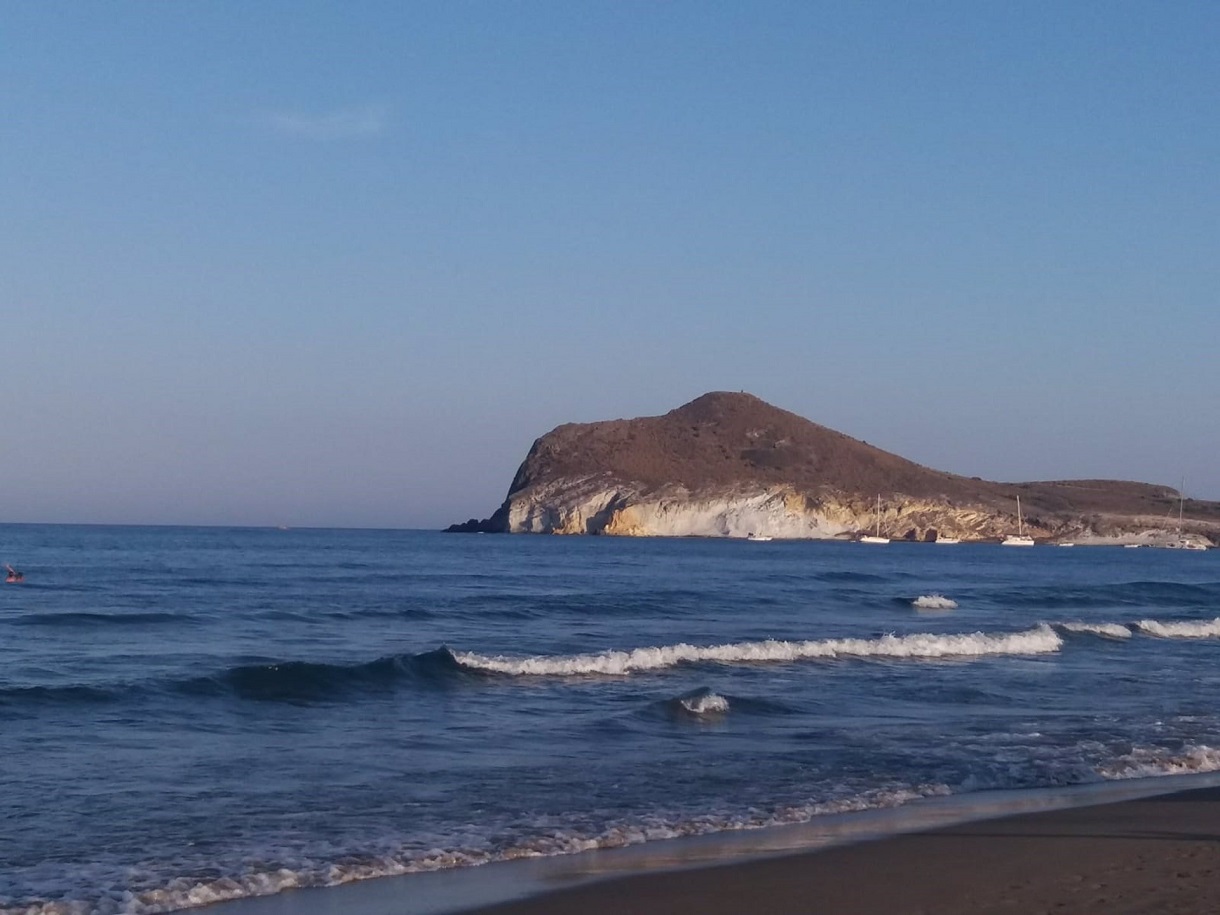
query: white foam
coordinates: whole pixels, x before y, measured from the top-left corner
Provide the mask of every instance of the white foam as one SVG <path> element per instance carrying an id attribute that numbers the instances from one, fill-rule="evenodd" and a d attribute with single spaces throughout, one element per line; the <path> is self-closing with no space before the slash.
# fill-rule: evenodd
<path id="1" fill-rule="evenodd" d="M 199 881 L 183 878 L 172 880 L 162 887 L 131 894 L 127 905 L 122 909 L 123 915 L 150 915 L 254 896 L 270 895 L 301 887 L 321 885 L 321 881 L 307 871 L 297 871 L 290 868 L 281 868 L 274 871 Z"/>
<path id="2" fill-rule="evenodd" d="M 1202 773 L 1220 771 L 1220 750 L 1203 745 L 1189 745 L 1175 752 L 1160 748 L 1136 748 L 1113 762 L 1099 768 L 1099 774 L 1108 779 L 1121 779 Z"/>
<path id="3" fill-rule="evenodd" d="M 500 848 L 438 848 L 420 852 L 399 851 L 341 863 L 305 861 L 271 871 L 201 879 L 194 877 L 171 878 L 159 887 L 135 891 L 116 891 L 92 903 L 79 900 L 38 901 L 13 907 L 0 905 L 0 915 L 152 915 L 242 898 L 269 895 L 300 887 L 332 886 L 369 879 L 474 866 L 501 861 L 569 855 L 596 849 L 620 848 L 653 841 L 805 823 L 823 815 L 896 807 L 921 798 L 951 794 L 950 788 L 941 784 L 878 788 L 843 798 L 763 810 L 753 808 L 741 813 L 714 813 L 670 819 L 662 816 L 650 816 L 609 825 L 601 830 L 584 834 L 568 829 L 541 832 Z"/>
<path id="4" fill-rule="evenodd" d="M 1120 639 L 1128 639 L 1132 637 L 1132 631 L 1127 625 L 1115 623 L 1099 623 L 1065 622 L 1058 625 L 1067 632 L 1098 635 L 1104 637 Z"/>
<path id="5" fill-rule="evenodd" d="M 695 715 L 721 714 L 729 711 L 729 703 L 726 698 L 714 693 L 704 693 L 699 695 L 680 699 L 681 706 L 687 711 Z"/>
<path id="6" fill-rule="evenodd" d="M 958 608 L 957 602 L 940 594 L 933 593 L 928 595 L 923 595 L 912 601 L 912 606 L 918 609 L 933 610 L 950 610 Z"/>
<path id="7" fill-rule="evenodd" d="M 665 669 L 684 663 L 704 662 L 735 663 L 790 662 L 815 659 L 860 658 L 926 659 L 1054 653 L 1063 645 L 1062 638 L 1044 623 L 1031 629 L 1014 633 L 931 634 L 887 635 L 871 639 L 834 639 L 803 641 L 770 640 L 706 646 L 685 644 L 567 656 L 542 656 L 518 658 L 503 656 L 487 656 L 469 652 L 454 652 L 455 659 L 467 667 L 506 674 L 530 676 L 628 675 L 634 672 Z"/>
<path id="8" fill-rule="evenodd" d="M 26 905 L 6 906 L 0 905 L 0 915 L 95 915 L 95 910 L 83 903 L 58 901 L 51 902 L 39 902 Z"/>
<path id="9" fill-rule="evenodd" d="M 1179 622 L 1162 622 L 1154 620 L 1141 620 L 1137 624 L 1140 630 L 1150 635 L 1166 638 L 1211 638 L 1220 637 L 1220 617 L 1211 620 Z"/>

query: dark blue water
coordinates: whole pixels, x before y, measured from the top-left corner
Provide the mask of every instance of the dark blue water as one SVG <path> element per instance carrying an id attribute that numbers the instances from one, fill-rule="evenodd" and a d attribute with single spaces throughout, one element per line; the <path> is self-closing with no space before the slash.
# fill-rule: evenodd
<path id="1" fill-rule="evenodd" d="M 826 813 L 897 805 L 928 796 L 1220 769 L 1220 554 L 1108 548 L 1008 550 L 1000 547 L 444 535 L 418 532 L 2 526 L 0 557 L 26 571 L 25 583 L 0 586 L 0 912 L 152 912 L 289 888 L 806 820 Z"/>

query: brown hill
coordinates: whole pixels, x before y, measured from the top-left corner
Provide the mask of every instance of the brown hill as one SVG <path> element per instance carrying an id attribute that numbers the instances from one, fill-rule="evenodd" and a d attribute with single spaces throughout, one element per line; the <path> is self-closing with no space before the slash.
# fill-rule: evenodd
<path id="1" fill-rule="evenodd" d="M 773 406 L 747 393 L 713 392 L 660 416 L 562 425 L 536 440 L 513 480 L 506 502 L 491 520 L 475 523 L 475 529 L 503 530 L 510 503 L 520 495 L 560 480 L 598 480 L 600 485 L 629 485 L 634 495 L 678 487 L 694 494 L 785 486 L 814 500 L 830 496 L 871 499 L 879 494 L 888 501 L 897 497 L 972 506 L 1010 515 L 1019 494 L 1027 520 L 1036 525 L 1040 515 L 1113 515 L 1161 517 L 1178 514 L 1178 493 L 1172 488 L 1142 483 L 1104 480 L 998 483 L 930 469 Z M 1220 520 L 1220 503 L 1187 501 L 1187 516 L 1200 520 Z M 454 528 L 471 529 L 471 523 Z"/>

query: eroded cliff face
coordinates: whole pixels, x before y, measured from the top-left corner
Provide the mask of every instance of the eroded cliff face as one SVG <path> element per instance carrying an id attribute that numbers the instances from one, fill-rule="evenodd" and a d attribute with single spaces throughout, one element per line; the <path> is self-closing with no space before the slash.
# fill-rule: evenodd
<path id="1" fill-rule="evenodd" d="M 683 487 L 667 487 L 655 492 L 641 492 L 639 488 L 586 479 L 549 481 L 517 493 L 508 499 L 506 530 L 515 533 L 590 534 L 629 536 L 771 537 L 801 539 L 839 539 L 877 530 L 876 501 L 845 495 L 812 497 L 786 486 L 693 493 Z M 894 539 L 924 540 L 950 536 L 966 540 L 1000 538 L 1017 531 L 1016 515 L 1009 518 L 981 507 L 956 507 L 940 501 L 900 497 L 881 500 L 880 533 Z M 1026 531 L 1037 537 L 1058 536 L 1066 527 L 1062 524 L 1048 525 L 1025 524 Z"/>

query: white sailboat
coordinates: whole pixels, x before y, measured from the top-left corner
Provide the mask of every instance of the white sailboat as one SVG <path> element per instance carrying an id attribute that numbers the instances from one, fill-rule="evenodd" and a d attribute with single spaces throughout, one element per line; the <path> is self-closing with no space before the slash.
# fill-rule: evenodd
<path id="1" fill-rule="evenodd" d="M 1001 544 L 1007 546 L 1019 546 L 1026 547 L 1035 545 L 1034 539 L 1030 536 L 1024 534 L 1023 529 L 1023 523 L 1019 495 L 1016 498 L 1017 508 L 1018 530 L 1018 534 L 1005 537 Z"/>
<path id="2" fill-rule="evenodd" d="M 865 535 L 859 538 L 859 542 L 873 544 L 886 544 L 890 543 L 890 538 L 881 536 L 881 498 L 878 493 L 877 499 L 875 516 L 876 520 L 875 535 Z"/>
<path id="3" fill-rule="evenodd" d="M 1184 509 L 1184 478 L 1179 493 L 1179 515 L 1176 540 L 1166 544 L 1167 548 L 1199 551 L 1206 550 L 1207 546 L 1199 541 L 1183 535 Z"/>

